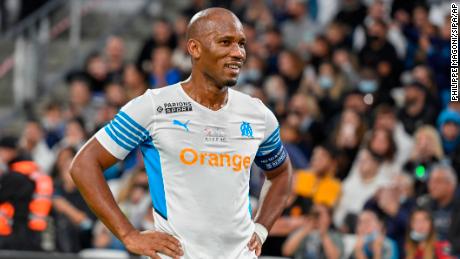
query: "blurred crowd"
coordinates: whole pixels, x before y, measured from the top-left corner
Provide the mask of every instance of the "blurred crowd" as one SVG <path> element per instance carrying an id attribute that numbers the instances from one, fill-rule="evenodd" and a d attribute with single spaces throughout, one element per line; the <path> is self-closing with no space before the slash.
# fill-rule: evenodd
<path id="1" fill-rule="evenodd" d="M 127 56 L 123 37 L 115 35 L 108 37 L 104 49 L 87 57 L 84 67 L 76 69 L 67 76 L 68 98 L 64 100 L 49 100 L 38 106 L 17 136 L 0 136 L 0 201 L 12 204 L 15 209 L 12 234 L 0 234 L 0 248 L 77 252 L 86 248 L 124 249 L 123 245 L 96 218 L 85 204 L 69 175 L 69 166 L 76 153 L 90 136 L 112 119 L 122 105 L 148 90 L 176 83 L 187 78 L 190 73 L 191 62 L 187 53 L 185 35 L 188 21 L 195 12 L 211 6 L 221 6 L 231 9 L 242 21 L 247 39 L 247 58 L 235 88 L 260 99 L 272 110 L 280 122 L 280 134 L 295 169 L 291 195 L 286 209 L 273 228 L 264 246 L 263 255 L 309 258 L 453 258 L 460 255 L 460 192 L 458 186 L 460 171 L 460 102 L 450 102 L 450 1 L 436 0 L 299 0 L 210 1 L 194 0 L 173 19 L 159 18 L 153 21 L 150 35 L 146 35 L 136 57 Z M 153 225 L 148 182 L 140 152 L 136 149 L 127 158 L 104 172 L 115 198 L 132 223 L 139 229 L 151 229 Z M 26 173 L 13 172 L 13 165 L 22 161 L 30 161 L 36 164 L 40 174 L 51 176 L 54 192 L 46 197 L 51 204 L 46 221 L 47 228 L 38 232 L 30 227 L 31 216 L 39 216 L 40 209 L 27 211 L 29 202 L 37 200 L 39 180 Z M 253 167 L 251 181 L 251 201 L 257 211 L 257 200 L 264 177 L 258 168 Z M 23 240 L 24 236 L 35 238 L 35 242 Z"/>

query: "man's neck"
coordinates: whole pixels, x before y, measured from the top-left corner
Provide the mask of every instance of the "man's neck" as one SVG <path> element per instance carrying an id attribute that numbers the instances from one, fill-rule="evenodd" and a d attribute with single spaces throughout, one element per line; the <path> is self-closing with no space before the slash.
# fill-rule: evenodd
<path id="1" fill-rule="evenodd" d="M 228 99 L 228 86 L 220 87 L 214 82 L 207 78 L 202 74 L 198 72 L 192 72 L 192 74 L 182 85 L 185 92 L 193 99 L 197 102 L 206 107 L 212 110 L 216 111 L 220 109 L 227 103 Z"/>

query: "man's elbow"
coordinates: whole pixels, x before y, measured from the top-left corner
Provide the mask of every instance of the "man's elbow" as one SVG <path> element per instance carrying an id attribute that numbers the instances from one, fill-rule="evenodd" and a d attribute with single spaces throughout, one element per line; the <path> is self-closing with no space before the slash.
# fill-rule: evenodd
<path id="1" fill-rule="evenodd" d="M 85 172 L 84 168 L 84 164 L 82 160 L 80 155 L 77 155 L 73 160 L 71 164 L 69 169 L 70 175 L 74 181 L 75 182 L 77 182 L 79 177 L 79 175 L 80 177 L 82 172 Z"/>

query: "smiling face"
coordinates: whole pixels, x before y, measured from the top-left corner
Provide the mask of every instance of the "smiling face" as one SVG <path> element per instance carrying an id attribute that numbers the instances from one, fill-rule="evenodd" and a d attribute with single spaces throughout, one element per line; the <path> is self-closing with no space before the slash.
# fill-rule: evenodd
<path id="1" fill-rule="evenodd" d="M 204 77 L 215 85 L 220 88 L 235 85 L 242 66 L 246 58 L 246 54 L 245 47 L 246 39 L 241 22 L 230 12 L 224 9 L 216 8 L 212 8 L 212 10 L 205 10 L 203 14 L 199 13 L 197 18 L 192 20 L 189 30 L 188 50 L 192 57 L 194 70 L 204 75 Z"/>

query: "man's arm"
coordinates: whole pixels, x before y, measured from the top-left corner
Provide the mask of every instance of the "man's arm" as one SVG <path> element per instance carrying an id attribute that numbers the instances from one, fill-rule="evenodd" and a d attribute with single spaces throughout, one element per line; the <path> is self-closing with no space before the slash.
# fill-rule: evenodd
<path id="1" fill-rule="evenodd" d="M 288 197 L 291 190 L 292 172 L 291 164 L 289 158 L 285 158 L 287 159 L 278 167 L 273 170 L 265 172 L 266 178 L 260 197 L 260 200 L 258 212 L 255 218 L 255 223 L 263 226 L 268 232 L 284 209 Z M 250 250 L 256 250 L 256 255 L 259 256 L 261 252 L 262 242 L 255 232 L 248 245 L 249 245 Z"/>
<path id="2" fill-rule="evenodd" d="M 149 256 L 153 258 L 161 258 L 156 254 L 159 252 L 177 259 L 183 254 L 178 240 L 168 234 L 152 231 L 139 232 L 129 221 L 119 208 L 103 176 L 103 170 L 117 162 L 117 158 L 110 154 L 93 136 L 78 153 L 72 162 L 70 172 L 75 183 L 83 197 L 89 206 L 98 217 L 110 230 L 115 235 L 123 242 L 128 250 L 134 253 Z"/>

